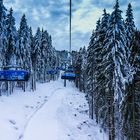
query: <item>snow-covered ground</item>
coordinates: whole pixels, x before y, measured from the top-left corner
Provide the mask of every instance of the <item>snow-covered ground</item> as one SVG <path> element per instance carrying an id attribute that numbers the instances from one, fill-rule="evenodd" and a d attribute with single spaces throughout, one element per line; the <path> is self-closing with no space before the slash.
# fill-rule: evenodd
<path id="1" fill-rule="evenodd" d="M 101 133 L 99 128 L 94 121 L 88 118 L 88 106 L 84 94 L 80 92 L 74 87 L 73 83 L 67 83 L 67 87 L 63 87 L 63 82 L 60 80 L 57 81 L 43 84 L 38 84 L 36 92 L 23 92 L 20 90 L 16 90 L 13 95 L 8 96 L 4 96 L 0 97 L 0 140 L 107 140 L 105 133 Z"/>

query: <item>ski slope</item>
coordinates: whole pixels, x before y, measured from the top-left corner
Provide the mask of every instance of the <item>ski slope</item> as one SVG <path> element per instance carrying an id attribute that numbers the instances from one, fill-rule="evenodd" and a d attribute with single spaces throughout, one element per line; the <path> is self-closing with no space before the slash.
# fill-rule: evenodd
<path id="1" fill-rule="evenodd" d="M 37 92 L 23 92 L 17 89 L 12 95 L 8 96 L 3 95 L 0 99 L 0 108 L 1 112 L 0 119 L 0 127 L 1 131 L 0 132 L 1 140 L 107 140 L 106 134 L 102 133 L 96 123 L 92 120 L 88 118 L 88 107 L 87 103 L 85 99 L 85 95 L 77 90 L 72 83 L 67 83 L 67 87 L 63 87 L 63 82 L 60 80 L 57 81 L 43 84 L 37 84 Z"/>

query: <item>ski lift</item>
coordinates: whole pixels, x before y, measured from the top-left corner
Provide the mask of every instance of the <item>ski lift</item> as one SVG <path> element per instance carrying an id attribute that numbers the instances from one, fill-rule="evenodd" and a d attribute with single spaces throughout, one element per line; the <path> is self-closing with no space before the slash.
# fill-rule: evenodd
<path id="1" fill-rule="evenodd" d="M 68 71 L 67 69 L 63 74 L 62 72 L 61 79 L 74 80 L 76 79 L 76 75 L 73 68 L 72 67 L 68 67 Z"/>
<path id="2" fill-rule="evenodd" d="M 30 76 L 29 72 L 25 70 L 20 70 L 16 69 L 20 67 L 15 66 L 17 67 L 8 66 L 10 67 L 6 66 L 8 67 L 3 67 L 3 70 L 0 70 L 0 81 L 28 81 Z M 13 70 L 14 69 L 16 70 Z"/>
<path id="3" fill-rule="evenodd" d="M 75 73 L 65 72 L 61 75 L 61 79 L 71 80 L 75 80 L 76 78 L 76 77 Z"/>
<path id="4" fill-rule="evenodd" d="M 74 69 L 72 65 L 70 65 L 67 70 L 63 73 L 62 72 L 61 79 L 64 79 L 64 86 L 66 86 L 66 80 L 75 80 L 76 78 L 75 70 Z M 71 0 L 70 1 L 70 10 L 69 14 L 70 12 L 70 17 L 69 24 L 70 22 L 69 31 L 69 37 L 70 37 L 69 39 L 70 43 L 69 41 L 69 46 L 70 60 L 70 64 L 72 64 L 71 49 L 71 24 L 72 10 L 72 4 Z M 65 69 L 66 67 L 66 63 L 65 64 Z M 65 61 L 67 62 L 69 61 Z"/>

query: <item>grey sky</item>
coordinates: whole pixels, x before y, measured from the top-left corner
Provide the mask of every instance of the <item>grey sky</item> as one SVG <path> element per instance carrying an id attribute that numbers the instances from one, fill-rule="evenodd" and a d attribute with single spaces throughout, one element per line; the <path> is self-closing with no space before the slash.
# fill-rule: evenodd
<path id="1" fill-rule="evenodd" d="M 18 27 L 21 16 L 25 13 L 28 21 L 28 24 L 32 27 L 34 34 L 36 31 L 37 27 L 40 27 L 48 30 L 48 32 L 52 35 L 53 41 L 53 45 L 56 49 L 60 50 L 69 48 L 68 43 L 69 45 L 69 0 L 4 0 L 4 3 L 7 9 L 8 9 L 13 6 L 14 13 L 16 20 L 16 21 Z M 96 25 L 96 21 L 102 16 L 103 10 L 105 7 L 107 10 L 107 12 L 112 12 L 115 1 L 116 0 L 72 0 L 72 49 L 76 50 L 85 45 L 86 46 L 88 45 L 92 30 L 94 29 Z M 129 2 L 132 4 L 135 21 L 135 23 L 138 29 L 140 29 L 140 17 L 139 19 L 140 11 L 140 0 L 120 0 L 120 8 L 123 12 L 123 16 L 125 19 L 125 13 Z"/>

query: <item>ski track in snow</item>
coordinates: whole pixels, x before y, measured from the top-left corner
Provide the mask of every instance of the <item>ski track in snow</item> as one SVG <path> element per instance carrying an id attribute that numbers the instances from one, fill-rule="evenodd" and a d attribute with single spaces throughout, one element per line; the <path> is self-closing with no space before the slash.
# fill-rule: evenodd
<path id="1" fill-rule="evenodd" d="M 60 90 L 56 90 L 49 99 L 47 103 L 40 109 L 32 119 L 30 123 L 25 131 L 24 136 L 22 140 L 40 140 L 38 139 L 45 140 L 102 140 L 103 138 L 102 134 L 99 131 L 99 127 L 95 126 L 94 122 L 89 119 L 87 115 L 84 111 L 84 106 L 86 106 L 85 102 L 85 98 L 83 93 L 78 94 L 80 93 L 74 88 L 69 88 L 65 87 L 67 88 L 61 88 Z M 80 94 L 82 94 L 83 95 L 79 102 L 77 98 L 81 96 Z M 35 133 L 32 132 L 37 132 Z"/>
<path id="2" fill-rule="evenodd" d="M 37 91 L 33 92 L 25 92 L 25 93 L 20 90 L 15 91 L 12 95 L 8 96 L 2 96 L 0 99 L 0 110 L 4 111 L 0 116 L 0 127 L 2 131 L 0 131 L 1 140 L 107 140 L 107 136 L 100 133 L 100 129 L 93 120 L 89 119 L 88 114 L 88 105 L 85 99 L 85 94 L 78 91 L 75 87 L 73 83 L 67 81 L 67 87 L 63 87 L 63 82 L 64 81 L 60 80 L 52 82 L 43 84 L 38 84 Z"/>
<path id="3" fill-rule="evenodd" d="M 60 132 L 60 127 L 57 120 L 57 114 L 56 116 L 57 110 L 57 109 L 61 104 L 61 100 L 63 99 L 64 95 L 64 93 L 63 89 L 61 89 L 63 92 L 59 93 L 57 89 L 49 99 L 47 103 L 43 106 L 43 108 L 37 112 L 36 116 L 33 117 L 35 118 L 30 121 L 30 125 L 28 125 L 28 127 L 25 131 L 24 135 L 23 140 L 30 139 L 35 139 L 33 140 L 41 139 L 43 140 L 43 138 L 46 139 L 45 136 L 48 138 L 48 137 L 52 140 L 56 139 L 57 140 L 57 136 L 59 130 Z M 32 131 L 33 129 L 36 133 L 37 132 L 34 136 L 32 135 L 30 135 L 30 131 Z M 49 127 L 47 127 L 43 128 L 42 126 L 46 124 L 46 125 L 49 124 Z M 39 120 L 39 123 L 37 125 L 35 124 L 36 120 Z M 40 132 L 39 132 L 37 127 L 40 126 L 39 130 L 40 129 L 41 129 Z M 52 103 L 54 103 L 55 105 L 52 106 Z M 39 134 L 41 135 L 37 134 L 37 133 L 41 133 Z M 56 102 L 57 104 L 55 104 Z M 45 117 L 45 121 L 44 119 Z M 53 134 L 54 132 L 54 136 Z M 42 139 L 41 137 L 42 135 Z M 43 117 L 40 117 L 41 116 Z"/>
<path id="4" fill-rule="evenodd" d="M 28 126 L 32 118 L 37 114 L 39 110 L 43 108 L 44 106 L 48 101 L 47 99 L 46 101 L 43 101 L 45 102 L 41 104 L 30 116 L 26 122 L 24 126 L 23 132 L 21 134 L 17 140 L 22 140 L 24 136 L 24 134 L 26 130 L 26 129 Z M 56 91 L 61 89 L 63 88 L 58 88 L 56 89 L 52 92 L 51 96 L 53 96 L 53 93 L 54 95 Z M 51 98 L 50 96 L 49 98 Z"/>

